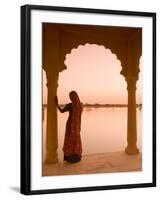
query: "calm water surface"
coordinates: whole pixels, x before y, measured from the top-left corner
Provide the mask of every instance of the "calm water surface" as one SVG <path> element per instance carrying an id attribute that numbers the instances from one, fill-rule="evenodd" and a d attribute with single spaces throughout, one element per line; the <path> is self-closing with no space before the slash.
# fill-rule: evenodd
<path id="1" fill-rule="evenodd" d="M 111 152 L 121 151 L 124 150 L 127 145 L 127 108 L 85 108 L 82 114 L 81 129 L 81 136 L 83 148 L 83 154 L 91 154 Z M 63 160 L 63 154 L 62 150 L 63 146 L 65 129 L 66 121 L 68 117 L 68 112 L 64 113 L 58 112 L 58 154 L 59 160 Z M 137 146 L 141 149 L 142 117 L 142 112 L 138 108 L 137 111 Z M 45 117 L 43 123 L 43 151 L 45 148 L 45 137 L 46 115 L 46 107 L 45 109 Z"/>

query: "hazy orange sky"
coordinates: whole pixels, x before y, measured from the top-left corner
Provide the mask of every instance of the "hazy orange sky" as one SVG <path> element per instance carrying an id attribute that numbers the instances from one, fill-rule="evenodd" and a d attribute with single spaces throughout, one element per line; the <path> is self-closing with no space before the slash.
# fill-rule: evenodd
<path id="1" fill-rule="evenodd" d="M 116 55 L 111 52 L 110 50 L 98 45 L 94 44 L 86 44 L 84 45 L 79 45 L 76 49 L 72 49 L 71 53 L 66 55 L 65 63 L 67 67 L 67 70 L 65 70 L 59 74 L 59 80 L 58 93 L 59 103 L 66 103 L 70 101 L 68 95 L 70 91 L 74 90 L 78 92 L 81 102 L 86 103 L 127 103 L 127 86 L 126 82 L 124 78 L 120 73 L 121 69 L 121 63 L 117 59 Z M 137 93 L 136 97 L 137 103 L 142 103 L 142 82 L 141 71 L 139 75 L 139 79 L 137 82 Z M 45 73 L 43 73 L 43 102 L 47 104 L 47 99 L 46 80 Z M 140 61 L 140 69 L 143 67 Z"/>

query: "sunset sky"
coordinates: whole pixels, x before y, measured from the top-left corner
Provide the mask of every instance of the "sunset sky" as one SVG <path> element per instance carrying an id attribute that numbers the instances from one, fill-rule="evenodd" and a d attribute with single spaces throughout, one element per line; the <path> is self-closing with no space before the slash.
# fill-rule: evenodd
<path id="1" fill-rule="evenodd" d="M 68 68 L 59 74 L 59 80 L 58 93 L 59 103 L 63 103 L 62 104 L 70 102 L 68 95 L 70 91 L 75 90 L 78 92 L 81 102 L 86 103 L 120 103 L 122 104 L 127 103 L 127 91 L 126 86 L 127 88 L 126 82 L 124 78 L 120 73 L 121 69 L 122 69 L 120 61 L 117 59 L 116 55 L 111 52 L 110 50 L 98 45 L 94 44 L 87 44 L 83 45 L 79 45 L 76 49 L 72 49 L 71 53 L 66 55 L 65 64 Z M 136 94 L 137 103 L 142 103 L 142 82 L 141 71 L 139 75 L 139 79 L 137 82 L 137 96 Z M 43 102 L 47 103 L 46 78 L 43 72 Z M 140 61 L 140 69 L 143 67 Z"/>

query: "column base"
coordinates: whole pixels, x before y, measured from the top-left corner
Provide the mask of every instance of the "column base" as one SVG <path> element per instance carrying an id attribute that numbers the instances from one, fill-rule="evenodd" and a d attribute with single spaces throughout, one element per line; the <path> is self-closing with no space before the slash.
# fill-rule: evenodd
<path id="1" fill-rule="evenodd" d="M 51 154 L 53 155 L 46 155 L 45 162 L 45 164 L 53 164 L 58 163 L 58 156 L 56 155 Z"/>
<path id="2" fill-rule="evenodd" d="M 137 146 L 127 146 L 125 149 L 125 151 L 127 154 L 132 155 L 139 154 L 139 148 L 138 150 Z"/>

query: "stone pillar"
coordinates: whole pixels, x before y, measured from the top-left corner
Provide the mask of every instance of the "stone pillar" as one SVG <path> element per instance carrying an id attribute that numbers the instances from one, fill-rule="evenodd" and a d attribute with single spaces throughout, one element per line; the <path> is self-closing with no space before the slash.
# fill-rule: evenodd
<path id="1" fill-rule="evenodd" d="M 57 91 L 58 83 L 57 84 L 58 78 L 58 74 L 57 76 L 52 74 L 52 76 L 47 77 L 48 96 L 47 103 L 47 120 L 46 137 L 46 149 L 45 162 L 46 164 L 57 163 L 58 161 L 57 148 L 58 150 L 58 142 L 57 125 L 57 109 L 54 101 L 54 97 L 57 95 Z"/>
<path id="2" fill-rule="evenodd" d="M 128 144 L 126 148 L 125 147 L 125 152 L 129 154 L 137 154 L 139 153 L 139 149 L 137 147 L 137 130 L 136 113 L 136 83 L 137 79 L 135 78 L 128 78 L 127 81 L 128 99 L 128 109 L 127 126 L 127 140 Z"/>
<path id="3" fill-rule="evenodd" d="M 58 80 L 58 76 L 60 69 L 59 70 L 60 62 L 60 45 L 59 30 L 56 29 L 52 24 L 48 23 L 43 23 L 43 38 L 42 36 L 43 42 L 43 48 L 42 56 L 43 68 L 46 72 L 47 82 L 48 93 L 47 106 L 47 115 L 46 140 L 46 144 L 45 163 L 54 163 L 58 162 L 57 150 L 58 146 L 58 142 L 57 123 L 57 109 L 54 100 L 54 96 L 58 95 L 57 94 Z"/>

